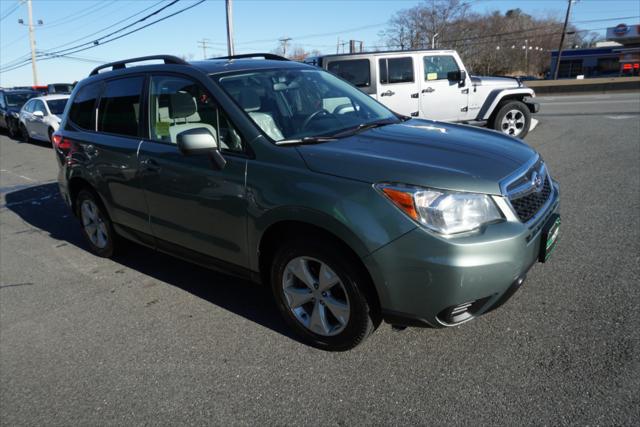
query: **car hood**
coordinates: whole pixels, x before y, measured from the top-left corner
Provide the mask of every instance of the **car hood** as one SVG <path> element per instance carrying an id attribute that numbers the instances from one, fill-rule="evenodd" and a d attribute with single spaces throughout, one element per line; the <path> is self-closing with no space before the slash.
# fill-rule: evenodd
<path id="1" fill-rule="evenodd" d="M 316 172 L 373 183 L 384 182 L 403 183 L 450 190 L 500 194 L 500 182 L 537 155 L 535 151 L 521 141 L 490 130 L 420 119 L 413 119 L 406 122 L 372 129 L 349 137 L 315 145 L 303 145 L 296 147 L 309 168 Z"/>
<path id="2" fill-rule="evenodd" d="M 515 78 L 501 77 L 475 76 L 471 76 L 472 83 L 476 86 L 484 86 L 512 88 L 513 87 L 520 87 L 519 81 Z"/>

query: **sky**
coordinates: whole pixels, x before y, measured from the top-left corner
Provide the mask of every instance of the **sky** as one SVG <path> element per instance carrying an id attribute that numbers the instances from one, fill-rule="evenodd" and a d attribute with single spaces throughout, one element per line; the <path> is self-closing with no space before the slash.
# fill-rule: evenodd
<path id="1" fill-rule="evenodd" d="M 236 45 L 236 53 L 269 52 L 280 45 L 278 38 L 292 37 L 290 44 L 300 46 L 308 50 L 316 49 L 326 53 L 335 53 L 337 42 L 351 39 L 362 40 L 365 47 L 383 44 L 380 35 L 392 14 L 419 4 L 419 0 L 233 0 L 234 37 Z M 208 57 L 226 54 L 226 34 L 225 5 L 223 0 L 208 0 L 180 14 L 113 42 L 73 54 L 69 57 L 39 60 L 37 66 L 39 83 L 72 82 L 86 77 L 92 68 L 102 63 L 120 59 L 154 54 L 186 55 L 188 59 L 203 59 L 203 50 L 198 45 L 198 40 L 209 39 Z M 35 29 L 36 50 L 52 52 L 88 43 L 80 47 L 93 46 L 93 40 L 125 26 L 168 4 L 173 0 L 32 0 L 34 21 L 43 20 Z M 631 24 L 640 22 L 640 0 L 580 0 L 572 6 L 571 20 L 581 29 L 594 29 L 604 34 L 604 28 L 623 22 Z M 27 22 L 27 6 L 24 0 L 0 0 L 0 69 L 6 69 L 29 57 L 30 49 L 27 27 L 18 23 L 18 18 Z M 468 0 L 473 11 L 481 13 L 497 10 L 503 12 L 516 7 L 533 16 L 545 17 L 551 15 L 563 20 L 567 4 L 567 0 Z M 31 85 L 33 80 L 30 62 L 20 68 L 0 72 L 0 86 Z M 180 0 L 159 14 L 144 21 L 140 26 L 189 6 L 196 4 L 198 0 Z M 585 23 L 580 21 L 608 19 L 604 21 Z"/>

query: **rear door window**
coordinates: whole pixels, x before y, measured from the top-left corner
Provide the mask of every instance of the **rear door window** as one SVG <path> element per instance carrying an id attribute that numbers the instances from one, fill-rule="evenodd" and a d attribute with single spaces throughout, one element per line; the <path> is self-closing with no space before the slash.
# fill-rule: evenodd
<path id="1" fill-rule="evenodd" d="M 96 100 L 100 94 L 102 86 L 102 82 L 97 82 L 95 83 L 89 84 L 81 88 L 75 97 L 69 112 L 69 120 L 76 126 L 85 130 L 94 130 L 95 127 L 93 123 L 95 115 L 95 106 Z"/>
<path id="2" fill-rule="evenodd" d="M 136 137 L 140 137 L 140 117 L 141 111 L 140 107 L 141 95 L 145 77 L 139 76 L 108 81 L 105 86 L 104 92 L 100 99 L 98 110 L 98 131 L 125 136 Z"/>
<path id="3" fill-rule="evenodd" d="M 446 80 L 449 72 L 459 71 L 459 68 L 453 56 L 449 55 L 439 55 L 435 56 L 426 56 L 423 58 L 424 66 L 425 81 L 440 80 Z"/>
<path id="4" fill-rule="evenodd" d="M 380 83 L 385 84 L 392 84 L 414 82 L 414 74 L 413 61 L 411 57 L 404 57 L 402 58 L 385 58 L 379 59 L 380 77 Z"/>
<path id="5" fill-rule="evenodd" d="M 371 85 L 370 72 L 370 63 L 368 59 L 360 59 L 356 60 L 349 60 L 333 61 L 328 64 L 328 71 L 348 81 L 357 87 L 368 87 Z"/>

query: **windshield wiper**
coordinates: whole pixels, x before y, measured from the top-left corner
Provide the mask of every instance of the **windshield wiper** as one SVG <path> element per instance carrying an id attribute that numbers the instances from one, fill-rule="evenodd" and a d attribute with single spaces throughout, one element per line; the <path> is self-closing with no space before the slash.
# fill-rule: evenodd
<path id="1" fill-rule="evenodd" d="M 293 139 L 287 139 L 274 142 L 277 145 L 290 145 L 313 144 L 334 141 L 337 139 L 334 137 L 317 137 L 310 136 L 306 137 Z"/>
<path id="2" fill-rule="evenodd" d="M 353 128 L 331 135 L 331 136 L 335 138 L 339 138 L 348 136 L 353 135 L 366 130 L 370 129 L 398 123 L 397 121 L 388 119 L 382 119 L 384 120 L 379 120 L 367 123 L 363 123 Z"/>

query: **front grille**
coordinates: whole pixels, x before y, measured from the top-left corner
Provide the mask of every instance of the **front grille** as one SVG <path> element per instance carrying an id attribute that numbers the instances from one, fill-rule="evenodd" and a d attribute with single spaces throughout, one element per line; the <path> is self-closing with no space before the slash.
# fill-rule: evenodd
<path id="1" fill-rule="evenodd" d="M 548 176 L 544 176 L 545 181 L 543 187 L 540 191 L 534 191 L 528 194 L 518 198 L 510 200 L 512 206 L 522 222 L 528 222 L 531 218 L 535 216 L 548 200 L 552 192 L 551 180 Z"/>

